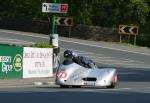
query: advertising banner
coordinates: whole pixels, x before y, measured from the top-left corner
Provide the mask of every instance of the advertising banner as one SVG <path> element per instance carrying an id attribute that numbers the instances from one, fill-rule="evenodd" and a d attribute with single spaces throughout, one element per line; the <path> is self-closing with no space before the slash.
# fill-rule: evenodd
<path id="1" fill-rule="evenodd" d="M 51 48 L 38 48 L 24 47 L 23 56 L 24 60 L 23 58 L 23 78 L 41 77 L 49 77 L 53 76 L 53 70 L 52 66 L 53 68 L 52 62 L 53 64 L 53 49 Z"/>
<path id="2" fill-rule="evenodd" d="M 22 62 L 23 60 L 22 55 L 23 57 L 22 51 L 23 53 L 23 49 L 22 47 L 8 46 L 0 46 L 0 50 L 1 48 L 0 53 L 0 78 L 22 78 L 23 72 L 23 62 Z"/>

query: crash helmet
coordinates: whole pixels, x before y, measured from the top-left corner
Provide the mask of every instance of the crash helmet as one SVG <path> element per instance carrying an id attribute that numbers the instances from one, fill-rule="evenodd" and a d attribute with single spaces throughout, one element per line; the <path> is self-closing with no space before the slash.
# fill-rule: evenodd
<path id="1" fill-rule="evenodd" d="M 64 51 L 64 57 L 67 58 L 72 58 L 73 57 L 72 52 L 71 50 L 68 50 Z"/>
<path id="2" fill-rule="evenodd" d="M 74 57 L 78 57 L 78 54 L 76 52 L 72 51 L 73 58 Z"/>

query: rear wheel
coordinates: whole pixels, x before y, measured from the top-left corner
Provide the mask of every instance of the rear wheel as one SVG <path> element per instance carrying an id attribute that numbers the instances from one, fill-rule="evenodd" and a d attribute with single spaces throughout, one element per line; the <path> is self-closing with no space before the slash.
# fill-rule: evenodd
<path id="1" fill-rule="evenodd" d="M 111 85 L 105 87 L 110 88 L 115 88 L 116 84 L 112 82 Z"/>
<path id="2" fill-rule="evenodd" d="M 116 73 L 115 76 L 114 76 L 112 81 L 111 84 L 111 85 L 105 87 L 110 88 L 115 88 L 116 85 L 118 80 Z"/>

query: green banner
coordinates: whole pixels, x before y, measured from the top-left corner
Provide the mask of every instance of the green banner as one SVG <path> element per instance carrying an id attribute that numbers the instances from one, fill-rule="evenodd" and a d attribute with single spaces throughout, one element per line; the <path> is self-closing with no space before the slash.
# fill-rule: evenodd
<path id="1" fill-rule="evenodd" d="M 12 46 L 8 46 L 0 45 L 0 78 L 22 78 L 23 72 L 23 48 L 21 47 Z"/>

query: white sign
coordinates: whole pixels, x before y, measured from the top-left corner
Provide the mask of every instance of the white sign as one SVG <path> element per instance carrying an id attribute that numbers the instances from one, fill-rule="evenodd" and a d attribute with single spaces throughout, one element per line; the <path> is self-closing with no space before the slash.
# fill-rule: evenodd
<path id="1" fill-rule="evenodd" d="M 38 48 L 24 47 L 23 60 L 23 65 L 24 63 L 23 68 L 24 68 L 23 71 L 23 78 L 41 77 L 49 77 L 53 76 L 53 64 L 52 66 L 53 60 L 53 49 L 51 48 Z"/>
<path id="2" fill-rule="evenodd" d="M 67 13 L 68 11 L 68 4 L 64 4 L 52 3 L 43 3 L 42 6 L 42 12 L 49 13 Z"/>
<path id="3" fill-rule="evenodd" d="M 58 34 L 53 34 L 52 44 L 57 47 L 59 46 L 58 41 L 59 41 Z"/>

